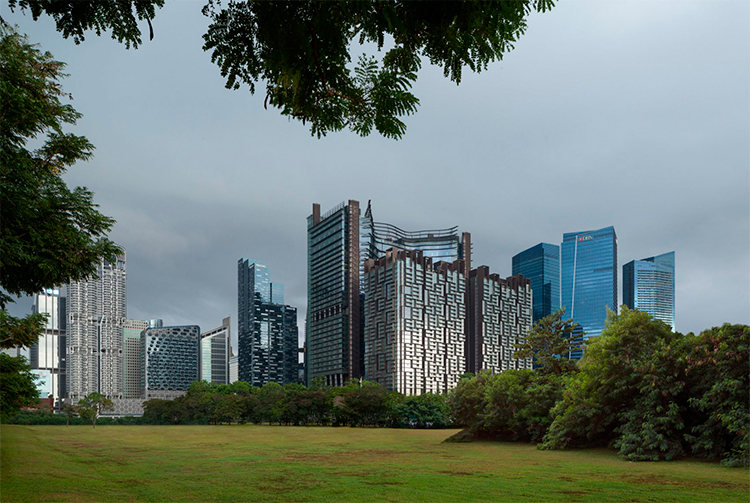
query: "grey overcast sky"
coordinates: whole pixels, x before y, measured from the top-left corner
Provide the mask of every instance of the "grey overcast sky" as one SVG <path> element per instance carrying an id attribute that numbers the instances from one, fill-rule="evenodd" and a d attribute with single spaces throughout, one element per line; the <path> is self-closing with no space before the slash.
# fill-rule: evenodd
<path id="1" fill-rule="evenodd" d="M 619 239 L 619 276 L 623 263 L 674 250 L 676 254 L 676 325 L 679 332 L 697 331 L 726 322 L 750 324 L 750 3 L 744 1 L 562 1 L 548 13 L 530 15 L 527 32 L 512 51 L 482 74 L 466 73 L 459 87 L 443 77 L 441 69 L 424 64 L 415 91 L 421 102 L 419 113 L 406 119 L 408 131 L 401 142 L 343 132 L 316 140 L 304 125 L 263 109 L 263 94 L 226 90 L 218 69 L 200 46 L 208 21 L 200 13 L 203 2 L 168 2 L 153 22 L 155 38 L 134 51 L 92 32 L 79 47 L 59 34 L 48 17 L 34 23 L 29 15 L 11 14 L 3 1 L 2 16 L 68 66 L 64 88 L 74 96 L 73 106 L 85 116 L 72 131 L 86 136 L 97 147 L 94 160 L 71 168 L 65 180 L 94 190 L 102 211 L 118 220 L 110 236 L 128 250 L 128 317 L 143 319 L 160 317 L 168 324 L 200 324 L 202 331 L 218 326 L 230 314 L 235 332 L 237 260 L 243 256 L 268 264 L 273 281 L 285 284 L 286 302 L 298 308 L 302 334 L 306 304 L 306 220 L 314 201 L 325 211 L 345 199 L 372 200 L 374 218 L 410 230 L 454 226 L 472 233 L 475 265 L 485 264 L 500 275 L 511 275 L 511 256 L 542 241 L 559 244 L 563 233 L 614 225 Z M 28 309 L 28 299 L 15 309 Z"/>

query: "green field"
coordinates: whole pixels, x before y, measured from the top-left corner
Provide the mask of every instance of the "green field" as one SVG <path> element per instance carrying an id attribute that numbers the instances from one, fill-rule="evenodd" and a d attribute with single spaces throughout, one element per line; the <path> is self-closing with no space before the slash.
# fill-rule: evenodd
<path id="1" fill-rule="evenodd" d="M 105 426 L 94 429 L 84 426 L 6 426 L 0 428 L 2 472 L 0 492 L 1 502 L 128 501 L 490 501 L 624 501 L 747 502 L 750 498 L 750 472 L 746 469 L 726 468 L 714 463 L 695 461 L 635 463 L 619 460 L 613 452 L 600 450 L 542 452 L 529 445 L 485 442 L 454 444 L 441 442 L 457 430 L 413 430 L 316 427 L 242 426 Z"/>

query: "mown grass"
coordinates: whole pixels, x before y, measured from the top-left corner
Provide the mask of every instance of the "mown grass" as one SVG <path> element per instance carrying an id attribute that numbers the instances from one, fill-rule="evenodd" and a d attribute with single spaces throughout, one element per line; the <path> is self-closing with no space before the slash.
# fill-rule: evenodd
<path id="1" fill-rule="evenodd" d="M 93 429 L 85 426 L 27 426 L 5 425 L 0 428 L 2 473 L 0 491 L 1 502 L 230 501 L 611 501 L 641 502 L 667 501 L 746 502 L 750 499 L 750 471 L 694 460 L 654 463 L 628 463 L 607 450 L 540 451 L 526 444 L 479 442 L 460 444 L 441 442 L 457 430 L 409 430 L 313 427 L 243 426 L 110 426 Z"/>

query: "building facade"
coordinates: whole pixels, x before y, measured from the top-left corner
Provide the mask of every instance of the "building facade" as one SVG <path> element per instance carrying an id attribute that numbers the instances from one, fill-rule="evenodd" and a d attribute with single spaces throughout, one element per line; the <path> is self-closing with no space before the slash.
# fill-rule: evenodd
<path id="1" fill-rule="evenodd" d="M 629 262 L 623 266 L 623 304 L 630 308 L 646 312 L 654 318 L 663 322 L 675 330 L 675 253 L 673 251 L 656 256 Z"/>
<path id="2" fill-rule="evenodd" d="M 229 384 L 239 381 L 238 374 L 238 355 L 232 355 L 229 359 L 228 369 L 229 373 Z"/>
<path id="3" fill-rule="evenodd" d="M 147 328 L 141 332 L 142 398 L 146 400 L 154 398 L 163 399 L 172 399 L 185 395 L 191 383 L 200 380 L 200 328 L 196 325 L 153 328 Z"/>
<path id="4" fill-rule="evenodd" d="M 579 332 L 584 331 L 583 341 L 600 335 L 605 325 L 607 308 L 617 312 L 618 301 L 617 250 L 617 239 L 614 227 L 610 226 L 602 229 L 569 233 L 564 234 L 561 249 L 561 304 L 566 310 L 566 316 L 571 318 L 580 325 Z M 581 358 L 582 350 L 571 354 L 571 358 Z"/>
<path id="5" fill-rule="evenodd" d="M 307 377 L 310 382 L 320 375 L 324 377 L 329 385 L 341 385 L 351 378 L 362 377 L 362 358 L 360 284 L 360 210 L 358 201 L 351 200 L 342 203 L 321 216 L 320 204 L 313 204 L 312 214 L 308 218 L 308 258 L 307 356 Z"/>
<path id="6" fill-rule="evenodd" d="M 67 287 L 67 328 L 66 339 L 68 396 L 74 403 L 93 392 L 98 392 L 111 399 L 122 398 L 123 390 L 122 375 L 122 359 L 123 325 L 126 318 L 126 256 L 124 251 L 112 261 L 102 260 L 98 266 L 95 276 L 89 279 L 70 283 Z"/>
<path id="7" fill-rule="evenodd" d="M 33 296 L 33 312 L 48 315 L 45 325 L 35 344 L 30 347 L 30 365 L 32 369 L 40 371 L 45 380 L 45 387 L 42 398 L 52 397 L 55 408 L 61 408 L 61 402 L 66 396 L 66 298 L 62 295 L 59 288 L 46 288 L 42 293 L 38 293 Z"/>
<path id="8" fill-rule="evenodd" d="M 358 378 L 364 376 L 364 329 L 363 308 L 365 300 L 365 261 L 381 259 L 389 249 L 408 250 L 421 250 L 424 257 L 450 262 L 461 259 L 465 267 L 464 274 L 468 274 L 471 260 L 471 239 L 469 233 L 459 234 L 456 227 L 444 229 L 419 231 L 406 231 L 393 225 L 374 221 L 370 202 L 362 215 L 358 201 L 351 200 L 341 203 L 321 216 L 320 204 L 313 204 L 313 212 L 308 218 L 308 303 L 306 337 L 306 378 L 308 383 L 322 375 L 330 385 L 341 385 L 351 378 Z"/>
<path id="9" fill-rule="evenodd" d="M 535 323 L 544 317 L 557 311 L 560 307 L 560 246 L 546 243 L 540 243 L 519 253 L 512 258 L 512 275 L 521 274 L 530 280 L 533 293 L 533 318 L 531 322 Z"/>
<path id="10" fill-rule="evenodd" d="M 491 274 L 486 265 L 471 271 L 468 288 L 468 321 L 466 347 L 467 372 L 477 373 L 487 370 L 497 373 L 511 369 L 532 369 L 532 362 L 531 358 L 513 358 L 518 344 L 524 342 L 532 327 L 532 316 L 533 294 L 530 280 L 519 274 L 503 279 L 496 274 Z"/>
<path id="11" fill-rule="evenodd" d="M 140 320 L 127 319 L 123 324 L 122 366 L 123 372 L 123 398 L 130 399 L 140 398 L 142 394 L 141 375 L 142 371 L 141 366 L 141 332 L 149 327 L 148 322 Z"/>
<path id="12" fill-rule="evenodd" d="M 229 360 L 231 351 L 230 316 L 223 319 L 221 326 L 207 332 L 201 333 L 201 380 L 218 384 L 230 384 L 229 377 Z"/>
<path id="13" fill-rule="evenodd" d="M 380 260 L 368 259 L 365 265 L 366 288 L 364 318 L 365 378 L 406 395 L 417 395 L 429 392 L 445 392 L 456 386 L 460 376 L 465 370 L 465 318 L 466 314 L 464 262 L 459 260 L 452 263 L 440 262 L 434 263 L 419 250 L 410 251 L 391 249 Z"/>
<path id="14" fill-rule="evenodd" d="M 459 234 L 457 226 L 442 229 L 407 231 L 389 223 L 377 222 L 373 220 L 371 204 L 368 200 L 368 206 L 360 220 L 360 278 L 364 281 L 364 262 L 369 259 L 378 259 L 384 257 L 386 252 L 392 248 L 399 250 L 421 250 L 424 257 L 429 257 L 434 262 L 442 261 L 451 263 L 457 260 L 463 260 L 466 268 L 464 274 L 468 276 L 471 266 L 471 240 L 470 233 Z"/>
<path id="15" fill-rule="evenodd" d="M 243 381 L 255 386 L 261 386 L 269 382 L 290 383 L 297 381 L 298 352 L 297 309 L 284 304 L 283 286 L 276 283 L 271 283 L 267 267 L 259 262 L 240 258 L 238 265 L 238 380 Z"/>

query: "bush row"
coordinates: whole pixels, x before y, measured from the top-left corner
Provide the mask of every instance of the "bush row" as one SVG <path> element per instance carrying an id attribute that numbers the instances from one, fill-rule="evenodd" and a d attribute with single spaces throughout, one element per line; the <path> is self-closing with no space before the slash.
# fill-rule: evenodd
<path id="1" fill-rule="evenodd" d="M 290 425 L 311 425 L 431 428 L 442 428 L 450 426 L 446 396 L 432 393 L 408 397 L 396 392 L 389 392 L 378 384 L 365 381 L 353 380 L 342 387 L 329 387 L 319 381 L 308 387 L 298 384 L 281 385 L 274 382 L 256 388 L 244 382 L 222 385 L 202 381 L 193 383 L 185 396 L 172 400 L 153 399 L 144 402 L 144 416 L 119 418 L 99 417 L 96 425 L 119 424 L 219 424 L 244 423 Z M 11 424 L 67 424 L 65 415 L 39 411 L 22 411 L 10 419 Z M 74 417 L 69 419 L 70 424 L 91 424 L 90 420 Z"/>
<path id="2" fill-rule="evenodd" d="M 145 402 L 143 420 L 151 424 L 206 424 L 243 423 L 291 425 L 375 426 L 429 428 L 442 428 L 449 425 L 447 401 L 445 395 L 433 394 L 406 397 L 396 392 L 390 392 L 378 384 L 365 381 L 352 380 L 343 387 L 327 387 L 319 380 L 308 387 L 298 384 L 281 385 L 274 382 L 268 383 L 261 387 L 254 387 L 240 381 L 229 385 L 220 385 L 204 382 L 194 382 L 185 396 L 172 400 L 150 400 Z"/>

